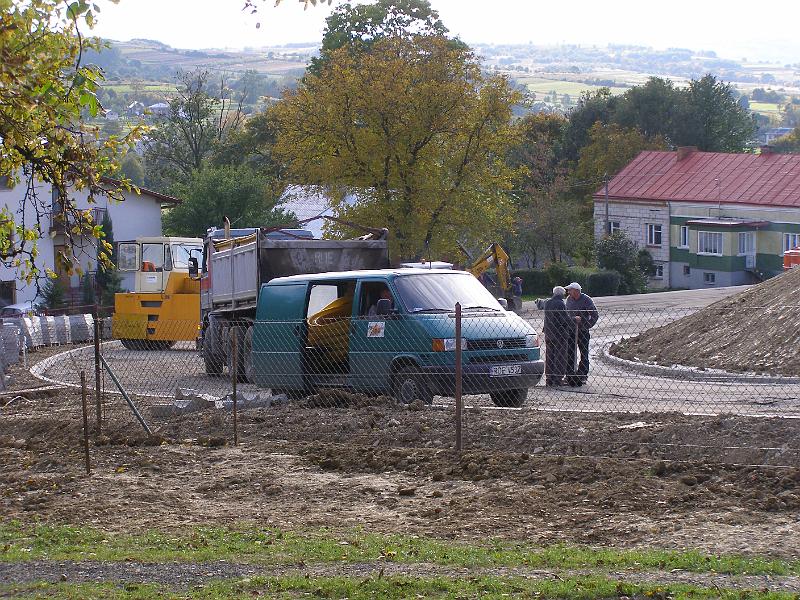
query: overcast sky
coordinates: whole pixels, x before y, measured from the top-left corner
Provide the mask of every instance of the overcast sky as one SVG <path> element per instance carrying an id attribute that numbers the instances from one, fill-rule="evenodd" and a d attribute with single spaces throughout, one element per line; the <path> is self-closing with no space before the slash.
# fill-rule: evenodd
<path id="1" fill-rule="evenodd" d="M 797 34 L 800 15 L 800 0 L 776 0 L 760 3 L 749 0 L 669 0 L 658 2 L 639 0 L 430 0 L 447 27 L 466 42 L 604 45 L 611 43 L 639 44 L 659 48 L 674 46 L 702 50 L 714 50 L 723 57 L 800 62 L 800 38 Z M 277 8 L 272 0 L 262 0 L 258 14 L 252 15 L 242 11 L 243 0 L 122 0 L 116 5 L 100 0 L 101 12 L 94 34 L 117 40 L 136 38 L 156 39 L 177 48 L 235 48 L 282 45 L 288 43 L 321 40 L 325 18 L 332 10 L 327 6 L 310 7 L 306 10 L 295 0 L 283 0 Z"/>

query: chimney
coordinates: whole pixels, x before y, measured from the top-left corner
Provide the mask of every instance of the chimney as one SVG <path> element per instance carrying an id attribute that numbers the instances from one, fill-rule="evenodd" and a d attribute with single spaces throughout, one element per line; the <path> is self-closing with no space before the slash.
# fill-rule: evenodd
<path id="1" fill-rule="evenodd" d="M 767 144 L 765 144 L 760 146 L 759 151 L 760 149 L 760 154 L 766 156 L 774 153 L 774 146 Z"/>
<path id="2" fill-rule="evenodd" d="M 691 155 L 692 153 L 697 151 L 697 146 L 682 146 L 677 148 L 677 161 L 681 161 Z"/>

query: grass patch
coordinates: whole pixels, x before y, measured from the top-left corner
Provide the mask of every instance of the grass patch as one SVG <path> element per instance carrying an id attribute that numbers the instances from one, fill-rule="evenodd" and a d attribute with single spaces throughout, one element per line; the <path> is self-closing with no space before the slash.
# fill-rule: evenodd
<path id="1" fill-rule="evenodd" d="M 85 560 L 159 562 L 177 561 L 194 562 L 225 560 L 235 562 L 276 564 L 387 561 L 402 563 L 425 563 L 461 567 L 526 567 L 531 568 L 664 570 L 679 569 L 692 572 L 763 575 L 800 575 L 800 561 L 787 561 L 731 555 L 709 555 L 695 551 L 597 549 L 586 547 L 560 545 L 543 548 L 526 543 L 494 540 L 479 544 L 457 543 L 425 537 L 398 535 L 384 535 L 355 531 L 336 533 L 325 529 L 299 532 L 242 525 L 237 528 L 194 528 L 172 533 L 153 531 L 135 535 L 107 534 L 95 529 L 63 525 L 23 525 L 17 521 L 0 524 L 0 561 L 53 560 Z"/>
<path id="2" fill-rule="evenodd" d="M 525 597 L 546 599 L 555 598 L 574 600 L 605 598 L 628 598 L 681 600 L 686 599 L 702 600 L 708 598 L 727 599 L 786 600 L 797 597 L 789 593 L 709 589 L 685 585 L 651 585 L 633 584 L 600 577 L 593 577 L 525 579 L 513 577 L 493 577 L 455 578 L 435 577 L 417 578 L 404 576 L 355 578 L 351 577 L 321 577 L 284 576 L 280 577 L 258 577 L 235 581 L 222 581 L 178 591 L 150 584 L 39 584 L 24 586 L 0 586 L 0 592 L 19 598 L 53 598 L 79 599 L 86 598 L 133 599 L 138 600 L 184 598 L 208 600 L 225 599 L 242 599 L 263 596 L 274 598 L 294 598 L 301 596 L 328 598 L 492 598 Z"/>

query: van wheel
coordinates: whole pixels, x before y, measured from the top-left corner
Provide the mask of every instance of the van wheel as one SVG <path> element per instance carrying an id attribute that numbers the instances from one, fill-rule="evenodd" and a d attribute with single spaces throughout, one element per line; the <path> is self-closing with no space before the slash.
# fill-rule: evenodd
<path id="1" fill-rule="evenodd" d="M 424 384 L 420 376 L 418 368 L 408 365 L 399 368 L 393 378 L 393 395 L 398 402 L 405 404 L 410 404 L 419 398 L 424 404 L 432 404 L 433 400 L 433 395 Z"/>
<path id="2" fill-rule="evenodd" d="M 510 390 L 490 393 L 491 399 L 496 406 L 500 407 L 519 408 L 523 406 L 527 397 L 528 389 L 518 389 L 514 390 Z"/>

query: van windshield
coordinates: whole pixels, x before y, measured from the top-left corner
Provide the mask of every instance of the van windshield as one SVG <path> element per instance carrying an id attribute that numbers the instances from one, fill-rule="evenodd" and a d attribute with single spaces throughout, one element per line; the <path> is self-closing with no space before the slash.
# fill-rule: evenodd
<path id="1" fill-rule="evenodd" d="M 455 310 L 455 304 L 460 302 L 463 310 L 480 310 L 503 311 L 502 307 L 487 289 L 471 274 L 455 272 L 451 274 L 428 274 L 412 275 L 397 277 L 394 282 L 401 300 L 406 308 L 411 313 L 428 312 L 451 312 Z"/>

